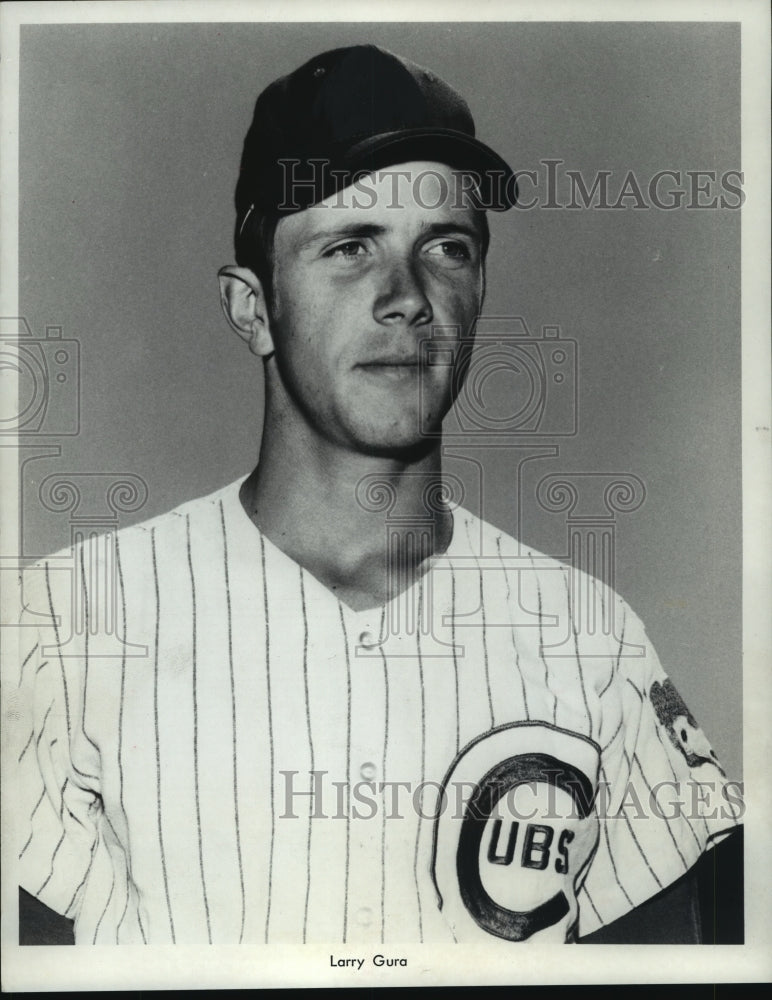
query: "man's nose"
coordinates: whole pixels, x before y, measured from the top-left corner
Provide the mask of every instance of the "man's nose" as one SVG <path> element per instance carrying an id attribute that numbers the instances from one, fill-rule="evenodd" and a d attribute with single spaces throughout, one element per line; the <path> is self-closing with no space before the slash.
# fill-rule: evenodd
<path id="1" fill-rule="evenodd" d="M 421 274 L 413 261 L 395 258 L 388 261 L 383 268 L 382 281 L 375 303 L 373 312 L 377 321 L 386 325 L 401 323 L 408 325 L 417 325 L 429 323 L 433 318 L 433 310 L 429 301 Z"/>

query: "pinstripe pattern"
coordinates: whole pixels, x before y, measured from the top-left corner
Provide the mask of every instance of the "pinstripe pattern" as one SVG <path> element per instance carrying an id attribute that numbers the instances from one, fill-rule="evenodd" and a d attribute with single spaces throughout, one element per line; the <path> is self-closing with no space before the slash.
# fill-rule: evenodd
<path id="1" fill-rule="evenodd" d="M 126 888 L 126 896 L 121 914 L 115 929 L 115 942 L 117 945 L 120 941 L 120 930 L 127 914 L 131 898 L 131 860 L 128 852 L 118 839 L 118 843 L 125 857 L 126 863 L 126 877 L 127 881 Z M 139 922 L 143 939 L 143 943 L 147 943 L 144 939 L 144 932 Z"/>
<path id="2" fill-rule="evenodd" d="M 381 813 L 381 907 L 380 916 L 381 926 L 380 943 L 385 943 L 386 903 L 386 811 L 382 804 Z M 382 764 L 382 774 L 386 777 L 388 764 L 389 734 L 389 701 L 390 697 L 388 665 L 381 640 L 379 647 L 383 670 L 385 693 L 384 726 Z M 385 636 L 385 605 L 382 611 L 379 637 L 382 641 Z"/>
<path id="3" fill-rule="evenodd" d="M 351 685 L 351 670 L 349 645 L 342 605 L 338 601 L 338 611 L 344 646 L 347 684 L 346 751 L 346 778 L 351 774 L 351 702 L 352 698 Z M 343 909 L 343 929 L 342 940 L 345 945 L 347 941 L 348 929 L 348 907 L 350 864 L 350 815 L 347 809 L 345 824 L 346 833 L 345 850 Z"/>
<path id="4" fill-rule="evenodd" d="M 46 794 L 45 788 L 43 788 L 37 801 L 30 814 L 30 826 L 34 817 Z M 33 839 L 34 831 L 31 830 L 28 838 L 21 850 L 18 856 L 21 860 Z"/>
<path id="5" fill-rule="evenodd" d="M 655 727 L 655 732 L 657 739 L 668 762 L 669 770 L 672 780 L 677 782 L 677 776 L 673 767 L 670 761 L 667 749 L 662 739 L 659 727 Z M 686 822 L 692 836 L 699 850 L 701 850 L 701 842 L 695 831 L 690 818 L 686 816 Z M 703 815 L 701 818 L 707 834 L 708 831 L 708 825 Z"/>
<path id="6" fill-rule="evenodd" d="M 64 662 L 61 652 L 61 645 L 56 616 L 54 610 L 50 579 L 49 565 L 46 561 L 44 570 L 45 576 L 46 588 L 52 624 L 54 630 L 55 642 L 58 652 L 58 656 L 61 672 L 62 685 L 68 741 L 71 741 L 71 728 L 69 698 Z"/>
<path id="7" fill-rule="evenodd" d="M 265 540 L 261 534 L 260 539 L 260 551 L 265 622 L 265 666 L 268 725 L 268 734 L 270 750 L 270 802 L 274 804 L 275 784 L 275 769 L 273 747 L 273 736 L 271 674 L 270 617 L 269 613 L 268 590 L 265 559 Z M 271 909 L 273 862 L 275 835 L 275 808 L 272 809 L 269 858 L 268 865 L 268 897 L 266 905 L 265 930 L 265 943 L 268 943 Z"/>
<path id="8" fill-rule="evenodd" d="M 624 614 L 623 615 L 622 628 L 615 663 L 611 669 L 610 675 L 606 684 L 600 692 L 601 697 L 607 692 L 619 670 L 619 665 L 622 651 L 624 647 L 625 637 L 625 626 L 626 622 Z"/>
<path id="9" fill-rule="evenodd" d="M 84 551 L 82 545 L 79 551 L 81 575 L 84 622 L 84 679 L 81 718 L 81 730 L 86 739 L 99 754 L 99 748 L 87 733 L 85 722 L 86 707 L 88 699 L 89 659 L 89 636 L 92 626 L 90 619 L 90 604 L 84 562 Z"/>
<path id="10" fill-rule="evenodd" d="M 423 619 L 424 582 L 422 576 L 418 583 L 418 605 L 416 638 L 420 687 L 421 723 L 420 750 L 420 774 L 419 785 L 424 783 L 426 776 L 426 695 L 424 681 L 424 668 L 421 653 L 421 623 Z M 418 909 L 419 942 L 423 944 L 423 915 L 418 873 L 420 836 L 421 832 L 421 818 L 419 815 L 416 825 L 415 847 L 413 865 L 413 871 Z"/>
<path id="11" fill-rule="evenodd" d="M 652 868 L 650 861 L 636 836 L 629 816 L 626 810 L 622 808 L 621 815 L 625 821 L 626 827 L 637 849 L 638 853 L 644 862 L 646 867 L 660 889 L 662 887 L 662 883 Z M 623 751 L 623 755 L 628 764 L 628 768 L 630 765 L 629 758 L 626 751 Z"/>
<path id="12" fill-rule="evenodd" d="M 24 774 L 26 828 L 20 855 L 27 885 L 49 904 L 75 917 L 78 942 L 383 942 L 402 939 L 408 926 L 421 942 L 467 940 L 464 929 L 438 908 L 429 854 L 435 823 L 418 815 L 409 798 L 421 783 L 435 783 L 475 745 L 515 726 L 541 739 L 597 741 L 598 773 L 615 803 L 623 802 L 626 781 L 644 802 L 661 781 L 684 782 L 690 773 L 656 720 L 648 692 L 666 679 L 636 617 L 625 604 L 582 576 L 577 586 L 598 601 L 600 621 L 620 625 L 598 655 L 598 636 L 587 636 L 567 571 L 464 512 L 454 512 L 455 531 L 438 573 L 419 578 L 394 606 L 355 611 L 263 536 L 243 514 L 236 485 L 115 537 L 117 632 L 126 643 L 98 675 L 91 654 L 99 648 L 100 567 L 78 546 L 76 578 L 84 628 L 70 636 L 63 654 L 68 578 L 43 562 L 38 573 L 52 621 L 24 634 L 28 647 L 19 658 L 20 696 L 36 690 L 34 713 L 24 712 L 13 751 Z M 620 817 L 598 821 L 598 840 L 578 872 L 580 887 L 567 928 L 584 933 L 614 919 L 677 878 L 721 831 L 721 820 L 667 813 L 643 825 L 629 802 Z M 352 816 L 352 788 L 365 762 L 374 762 L 384 781 L 409 789 L 403 798 L 375 788 L 377 812 L 372 825 Z M 297 795 L 307 795 L 306 767 L 321 776 L 346 809 L 337 819 L 333 800 L 299 799 L 310 808 L 292 823 L 282 819 L 286 774 L 298 775 Z M 396 635 L 386 635 L 386 621 L 416 597 L 415 631 L 404 615 Z M 523 627 L 513 572 L 539 617 Z M 367 655 L 354 637 L 377 630 L 381 641 Z M 104 773 L 90 776 L 76 766 L 86 767 L 95 759 Z M 626 655 L 626 643 L 645 649 L 646 656 Z M 97 696 L 115 709 L 99 712 Z"/>
<path id="13" fill-rule="evenodd" d="M 118 730 L 117 762 L 118 770 L 119 791 L 118 798 L 121 811 L 127 830 L 127 840 L 129 847 L 126 852 L 127 868 L 127 893 L 125 905 L 115 931 L 115 942 L 119 944 L 120 930 L 126 916 L 130 900 L 131 868 L 131 858 L 130 843 L 128 831 L 128 821 L 124 799 L 123 742 L 123 729 L 125 698 L 126 672 L 126 649 L 123 645 L 121 659 L 121 673 Z M 125 588 L 120 557 L 120 542 L 116 534 L 115 543 L 115 560 L 121 611 L 121 627 L 125 636 L 127 632 L 126 623 L 126 611 Z"/>
<path id="14" fill-rule="evenodd" d="M 20 763 L 26 753 L 27 750 L 31 744 L 35 734 L 34 730 L 32 730 L 26 743 L 18 758 L 18 763 Z"/>
<path id="15" fill-rule="evenodd" d="M 310 759 L 310 771 L 314 770 L 314 755 L 308 682 L 308 616 L 307 612 L 302 567 L 298 574 L 299 579 L 303 627 L 303 670 L 306 726 Z M 303 944 L 307 941 L 308 918 L 308 911 L 312 872 L 312 833 L 313 823 L 309 817 L 306 853 L 306 870 L 307 874 L 304 907 L 303 932 Z"/>
<path id="16" fill-rule="evenodd" d="M 163 832 L 161 792 L 161 773 L 160 732 L 158 706 L 159 684 L 159 650 L 161 611 L 155 535 L 155 529 L 151 529 L 151 544 L 153 575 L 156 607 L 155 620 L 154 653 L 154 716 L 156 767 L 157 809 L 158 839 L 160 854 L 163 883 L 172 943 L 176 943 L 174 924 L 167 874 Z"/>
<path id="17" fill-rule="evenodd" d="M 121 925 L 125 917 L 131 898 L 131 860 L 127 850 L 116 833 L 115 829 L 110 821 L 109 816 L 105 815 L 105 822 L 122 853 L 125 862 L 124 873 L 126 877 L 126 898 L 123 911 L 120 919 L 116 926 L 115 936 L 116 940 L 115 944 L 119 943 L 119 934 Z M 140 931 L 144 943 L 146 943 L 144 931 L 138 911 L 137 918 Z M 102 916 L 100 922 L 107 910 L 107 905 Z"/>
<path id="18" fill-rule="evenodd" d="M 94 837 L 90 851 L 89 862 L 85 872 L 80 882 L 75 888 L 73 895 L 63 912 L 65 916 L 69 915 L 73 908 L 80 892 L 86 885 L 91 869 L 98 844 L 98 838 Z"/>
<path id="19" fill-rule="evenodd" d="M 96 945 L 102 921 L 108 910 L 113 894 L 115 886 L 115 875 L 113 871 L 112 883 L 109 894 L 103 910 L 95 929 L 92 943 Z"/>
<path id="20" fill-rule="evenodd" d="M 190 586 L 192 606 L 192 648 L 191 652 L 192 664 L 193 708 L 193 734 L 194 780 L 199 869 L 206 919 L 207 934 L 210 945 L 212 943 L 211 924 L 204 866 L 200 797 L 199 760 L 198 688 L 196 583 L 191 552 L 190 519 L 188 514 L 186 518 L 186 536 L 187 558 L 190 577 Z"/>
<path id="21" fill-rule="evenodd" d="M 56 616 L 54 610 L 50 579 L 49 565 L 46 561 L 44 569 L 48 600 L 55 640 L 58 651 L 58 657 L 60 666 L 68 742 L 72 744 L 72 734 L 69 695 L 65 667 L 61 649 L 61 643 Z M 90 781 L 98 781 L 97 776 L 85 773 L 76 766 L 73 760 L 70 765 L 78 775 Z"/>
<path id="22" fill-rule="evenodd" d="M 458 658 L 456 644 L 456 580 L 455 567 L 451 567 L 451 637 L 455 693 L 456 749 L 457 754 L 460 747 L 460 703 Z"/>
<path id="23" fill-rule="evenodd" d="M 557 710 L 558 700 L 550 682 L 550 677 L 547 660 L 544 654 L 543 615 L 543 609 L 541 585 L 538 574 L 535 569 L 533 554 L 529 552 L 529 556 L 532 569 L 536 575 L 538 628 L 539 654 L 543 665 L 545 686 L 552 696 L 553 702 L 552 722 L 556 725 L 557 719 Z"/>
<path id="24" fill-rule="evenodd" d="M 19 688 L 23 682 L 24 670 L 27 664 L 32 658 L 39 648 L 39 644 L 37 641 L 32 648 L 23 659 L 20 670 L 18 686 Z"/>
<path id="25" fill-rule="evenodd" d="M 589 892 L 587 891 L 586 886 L 583 886 L 581 891 L 586 897 L 596 917 L 601 924 L 604 922 Z"/>
<path id="26" fill-rule="evenodd" d="M 618 734 L 622 729 L 623 725 L 623 720 L 620 718 L 619 722 L 614 732 L 610 738 L 607 742 L 602 748 L 603 751 L 606 751 L 612 744 L 616 738 Z"/>
<path id="27" fill-rule="evenodd" d="M 487 640 L 486 617 L 483 574 L 478 557 L 475 551 L 474 560 L 478 575 L 479 597 L 481 617 L 481 632 L 485 680 L 490 718 L 490 729 L 495 726 L 495 716 L 490 681 Z M 470 533 L 470 522 L 468 518 L 465 523 L 467 538 L 470 549 L 474 549 Z"/>
<path id="28" fill-rule="evenodd" d="M 512 648 L 515 659 L 515 669 L 520 682 L 524 713 L 526 720 L 530 720 L 530 714 L 528 703 L 525 681 L 520 666 L 520 656 L 515 637 L 515 628 L 513 624 L 510 624 L 510 632 Z M 507 571 L 504 567 L 503 558 L 501 550 L 501 535 L 497 535 L 496 540 L 497 554 L 502 567 L 506 588 L 506 599 L 508 607 L 511 607 L 511 603 L 512 595 Z"/>
<path id="29" fill-rule="evenodd" d="M 36 895 L 40 895 L 44 890 L 54 875 L 55 867 L 55 861 L 58 853 L 64 841 L 65 836 L 65 832 L 63 828 L 60 838 L 57 843 L 51 858 L 51 865 L 49 873 L 44 881 L 37 891 Z"/>
<path id="30" fill-rule="evenodd" d="M 63 911 L 63 914 L 68 917 L 73 913 L 76 903 L 82 891 L 86 887 L 91 872 L 93 861 L 98 845 L 98 840 L 95 838 L 92 843 L 90 853 L 88 865 L 80 881 L 76 887 L 69 902 Z"/>
<path id="31" fill-rule="evenodd" d="M 67 785 L 69 782 L 69 778 L 66 777 L 63 782 L 61 788 L 59 792 L 59 800 L 60 804 L 59 809 L 59 815 L 60 821 L 63 817 L 65 802 L 64 795 Z M 49 745 L 49 749 L 53 744 L 57 741 L 53 741 Z"/>
<path id="32" fill-rule="evenodd" d="M 45 713 L 36 739 L 36 751 L 39 753 L 40 744 L 45 734 L 46 724 L 55 703 L 52 701 Z"/>
<path id="33" fill-rule="evenodd" d="M 625 683 L 629 684 L 637 695 L 641 702 L 645 702 L 645 696 L 642 692 L 629 677 L 625 677 Z"/>
<path id="34" fill-rule="evenodd" d="M 234 675 L 232 610 L 231 606 L 227 533 L 222 500 L 219 503 L 220 523 L 222 534 L 223 570 L 224 588 L 226 601 L 228 662 L 231 694 L 231 710 L 234 813 L 234 826 L 235 830 L 241 907 L 239 937 L 239 943 L 243 942 L 246 913 L 246 902 L 239 816 L 238 785 L 238 752 L 235 679 Z"/>
<path id="35" fill-rule="evenodd" d="M 116 945 L 119 941 L 120 931 L 127 914 L 131 896 L 131 887 L 133 883 L 131 842 L 128 819 L 124 799 L 123 740 L 123 731 L 126 685 L 126 649 L 125 644 L 122 648 L 117 758 L 119 782 L 119 792 L 118 797 L 120 808 L 127 833 L 127 844 L 124 850 L 127 868 L 127 896 L 125 906 L 115 930 Z M 121 561 L 119 536 L 115 534 L 115 561 L 120 599 L 122 633 L 124 637 L 128 634 L 126 615 L 126 601 L 125 586 Z M 143 943 L 148 943 L 139 911 L 137 912 L 137 920 Z M 116 834 L 116 840 L 120 841 Z"/>
<path id="36" fill-rule="evenodd" d="M 676 851 L 678 854 L 684 867 L 684 871 L 688 871 L 690 867 L 680 849 L 676 838 L 671 827 L 671 820 L 666 815 L 665 820 L 665 825 Z M 645 772 L 636 753 L 633 753 L 632 760 L 636 766 L 650 795 L 652 794 L 652 788 L 646 778 Z"/>
<path id="37" fill-rule="evenodd" d="M 571 588 L 569 582 L 569 572 L 562 573 L 565 585 L 568 614 L 574 644 L 574 648 L 576 659 L 576 667 L 588 724 L 588 734 L 592 739 L 593 733 L 592 716 L 590 711 L 585 684 L 584 673 L 579 645 L 578 633 L 571 598 Z"/>
<path id="38" fill-rule="evenodd" d="M 603 832 L 605 839 L 608 856 L 615 881 L 625 898 L 631 910 L 634 906 L 633 901 L 619 876 L 614 856 L 614 852 L 611 847 L 608 823 L 603 823 Z M 606 777 L 602 768 L 601 775 Z"/>
<path id="39" fill-rule="evenodd" d="M 77 815 L 72 812 L 66 804 L 64 804 L 64 809 L 73 820 L 84 829 L 86 829 L 85 825 L 81 819 Z M 65 786 L 67 783 L 68 779 L 65 780 Z"/>

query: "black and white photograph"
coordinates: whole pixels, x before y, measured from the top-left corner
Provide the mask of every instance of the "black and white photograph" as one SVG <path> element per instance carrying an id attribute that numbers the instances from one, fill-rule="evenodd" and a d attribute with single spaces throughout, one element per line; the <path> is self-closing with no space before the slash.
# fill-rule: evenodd
<path id="1" fill-rule="evenodd" d="M 3 918 L 6 989 L 430 985 L 669 981 L 658 946 L 677 945 L 678 976 L 709 982 L 767 979 L 769 785 L 763 756 L 769 713 L 769 212 L 768 19 L 761 3 L 483 5 L 475 15 L 456 3 L 321 9 L 301 3 L 7 3 L 2 12 L 2 276 L 1 303 Z"/>

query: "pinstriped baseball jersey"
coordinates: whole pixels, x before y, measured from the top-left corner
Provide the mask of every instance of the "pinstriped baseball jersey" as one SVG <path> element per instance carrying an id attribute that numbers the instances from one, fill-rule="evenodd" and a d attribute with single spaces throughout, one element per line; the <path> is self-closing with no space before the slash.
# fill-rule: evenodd
<path id="1" fill-rule="evenodd" d="M 591 579 L 532 551 L 460 508 L 453 512 L 453 541 L 423 576 L 385 606 L 357 613 L 259 533 L 240 505 L 238 483 L 117 535 L 113 562 L 94 563 L 88 546 L 45 561 L 26 573 L 23 659 L 16 706 L 22 812 L 29 820 L 19 846 L 22 886 L 57 911 L 75 919 L 76 943 L 334 942 L 571 940 L 613 920 L 675 880 L 740 819 L 743 808 L 698 727 L 663 671 L 638 619 L 620 598 Z M 114 617 L 122 651 L 105 642 L 98 605 L 111 572 L 114 578 Z M 81 610 L 83 628 L 74 625 L 73 603 Z"/>

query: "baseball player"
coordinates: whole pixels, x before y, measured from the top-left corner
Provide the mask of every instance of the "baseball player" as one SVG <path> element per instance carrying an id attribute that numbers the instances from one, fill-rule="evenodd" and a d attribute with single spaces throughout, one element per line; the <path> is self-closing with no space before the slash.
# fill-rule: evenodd
<path id="1" fill-rule="evenodd" d="M 506 211 L 517 197 L 512 168 L 478 139 L 464 99 L 434 74 L 380 48 L 361 46 L 323 53 L 262 92 L 245 143 L 236 195 L 236 264 L 220 271 L 223 308 L 230 324 L 265 366 L 265 424 L 259 463 L 250 476 L 167 514 L 119 532 L 112 546 L 84 545 L 34 566 L 25 576 L 25 645 L 15 709 L 22 804 L 19 856 L 22 888 L 74 924 L 75 943 L 335 943 L 342 946 L 471 941 L 499 948 L 523 941 L 577 941 L 681 882 L 703 853 L 734 830 L 742 816 L 741 798 L 661 666 L 635 612 L 601 583 L 525 546 L 463 509 L 442 475 L 440 426 L 457 393 L 483 297 L 488 211 Z M 100 602 L 107 573 L 115 582 L 114 619 L 125 652 L 106 656 Z"/>

